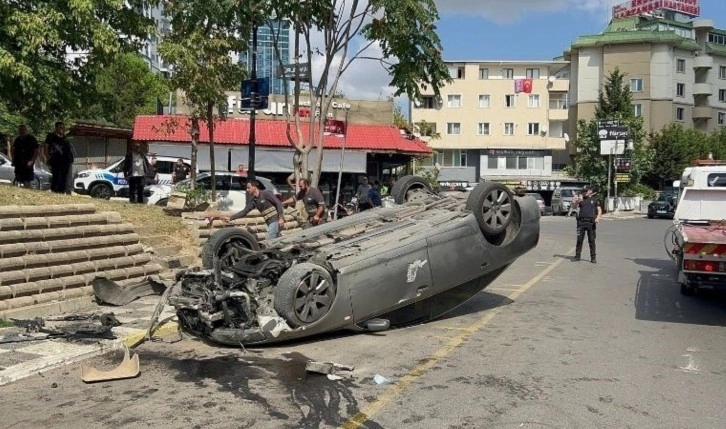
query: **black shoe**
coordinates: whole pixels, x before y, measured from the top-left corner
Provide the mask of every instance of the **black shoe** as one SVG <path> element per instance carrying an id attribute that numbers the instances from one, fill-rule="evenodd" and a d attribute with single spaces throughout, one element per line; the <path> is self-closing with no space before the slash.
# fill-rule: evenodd
<path id="1" fill-rule="evenodd" d="M 576 257 L 572 258 L 572 262 L 577 262 L 581 260 L 581 257 L 579 256 L 574 256 Z"/>
<path id="2" fill-rule="evenodd" d="M 596 258 L 592 258 L 591 261 L 591 263 L 596 264 L 597 264 L 597 262 Z"/>

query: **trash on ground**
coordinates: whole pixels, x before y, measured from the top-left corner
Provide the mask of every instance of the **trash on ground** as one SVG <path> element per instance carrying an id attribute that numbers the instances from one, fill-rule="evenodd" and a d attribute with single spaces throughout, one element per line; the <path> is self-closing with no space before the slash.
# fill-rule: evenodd
<path id="1" fill-rule="evenodd" d="M 393 379 L 385 377 L 379 374 L 376 374 L 373 379 L 376 384 L 381 385 L 385 385 L 393 383 Z"/>
<path id="2" fill-rule="evenodd" d="M 134 378 L 140 374 L 139 356 L 136 352 L 131 359 L 128 347 L 124 347 L 125 351 L 123 360 L 120 365 L 113 369 L 108 371 L 101 371 L 89 366 L 85 364 L 81 364 L 81 378 L 86 383 Z"/>
<path id="3" fill-rule="evenodd" d="M 309 361 L 306 365 L 306 372 L 317 373 L 327 375 L 329 379 L 334 380 L 329 375 L 333 375 L 337 376 L 338 371 L 347 371 L 349 372 L 354 370 L 354 366 L 345 365 L 329 362 L 323 362 Z"/>
<path id="4" fill-rule="evenodd" d="M 11 343 L 58 338 L 76 339 L 85 338 L 116 339 L 115 335 L 112 331 L 113 327 L 120 326 L 121 323 L 112 312 L 102 314 L 72 314 L 59 317 L 46 319 L 39 317 L 32 319 L 11 319 L 15 327 L 25 329 L 25 334 L 17 333 L 0 336 L 0 343 Z"/>

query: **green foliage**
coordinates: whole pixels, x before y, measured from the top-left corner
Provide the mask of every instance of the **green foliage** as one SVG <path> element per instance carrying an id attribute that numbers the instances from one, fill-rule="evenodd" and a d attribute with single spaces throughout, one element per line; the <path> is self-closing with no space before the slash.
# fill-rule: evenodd
<path id="1" fill-rule="evenodd" d="M 649 140 L 653 155 L 652 165 L 645 177 L 645 182 L 653 187 L 661 189 L 670 181 L 679 179 L 687 166 L 695 159 L 705 159 L 712 148 L 708 136 L 701 131 L 690 128 L 686 129 L 679 124 L 670 124 L 660 131 L 649 135 Z"/>
<path id="2" fill-rule="evenodd" d="M 401 106 L 395 103 L 393 113 L 393 123 L 396 127 L 410 129 L 410 124 L 407 118 L 403 114 Z"/>
<path id="3" fill-rule="evenodd" d="M 422 136 L 428 137 L 432 140 L 437 140 L 441 138 L 441 134 L 436 131 L 436 123 L 431 122 L 427 122 L 422 120 L 414 124 L 414 131 L 418 133 Z"/>
<path id="4" fill-rule="evenodd" d="M 714 159 L 722 160 L 726 159 L 726 127 L 720 127 L 717 131 L 713 132 L 709 137 L 708 145 L 709 151 L 712 155 Z"/>
<path id="5" fill-rule="evenodd" d="M 174 191 L 186 194 L 185 204 L 185 208 L 190 209 L 212 200 L 212 193 L 203 186 L 191 186 L 194 182 L 191 180 L 185 180 L 180 182 L 174 186 Z"/>
<path id="6" fill-rule="evenodd" d="M 619 191 L 619 196 L 628 197 L 634 197 L 638 196 L 642 197 L 647 200 L 652 200 L 656 198 L 657 194 L 655 190 L 648 186 L 644 184 L 637 183 L 635 184 L 629 184 L 624 187 L 620 193 Z"/>
<path id="7" fill-rule="evenodd" d="M 582 120 L 578 121 L 577 132 L 577 138 L 573 141 L 573 145 L 576 149 L 576 153 L 573 162 L 566 167 L 566 171 L 569 175 L 586 180 L 597 189 L 604 190 L 607 185 L 607 174 L 608 168 L 607 161 L 607 157 L 600 155 L 597 121 L 596 118 L 588 121 Z"/>
<path id="8" fill-rule="evenodd" d="M 153 20 L 142 16 L 137 10 L 154 2 L 139 0 L 99 0 L 95 1 L 73 0 L 26 0 L 0 2 L 0 107 L 0 127 L 20 121 L 26 122 L 34 132 L 49 130 L 54 120 L 67 120 L 86 108 L 86 102 L 92 98 L 92 86 L 88 85 L 90 75 L 107 64 L 118 52 L 138 50 L 137 40 L 144 40 L 153 28 Z M 78 68 L 67 62 L 67 51 L 83 52 L 92 59 Z"/>
<path id="9" fill-rule="evenodd" d="M 625 75 L 616 67 L 609 75 L 603 89 L 599 93 L 595 116 L 599 119 L 629 119 L 635 117 L 632 105 L 632 95 L 629 86 L 625 81 Z"/>
<path id="10" fill-rule="evenodd" d="M 419 171 L 420 177 L 424 179 L 431 187 L 435 191 L 439 191 L 439 181 L 438 183 L 439 170 L 434 167 L 424 168 Z"/>

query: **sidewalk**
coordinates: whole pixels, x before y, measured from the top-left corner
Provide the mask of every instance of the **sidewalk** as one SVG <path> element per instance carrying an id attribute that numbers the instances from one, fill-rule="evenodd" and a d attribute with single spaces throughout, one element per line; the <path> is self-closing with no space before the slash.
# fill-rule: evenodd
<path id="1" fill-rule="evenodd" d="M 97 305 L 93 308 L 76 313 L 73 315 L 87 315 L 112 313 L 122 325 L 111 329 L 117 339 L 77 339 L 71 340 L 63 338 L 35 340 L 0 344 L 0 386 L 11 383 L 26 377 L 99 355 L 128 346 L 133 345 L 143 338 L 160 297 L 156 296 L 145 296 L 123 307 L 104 306 Z M 178 331 L 175 314 L 172 307 L 166 306 L 157 323 L 157 328 L 152 334 L 157 337 L 171 334 Z M 16 327 L 0 328 L 0 338 L 6 335 L 25 333 L 25 329 Z M 45 335 L 36 333 L 27 335 L 38 337 Z M 54 317 L 61 317 L 64 315 L 54 315 Z"/>
<path id="2" fill-rule="evenodd" d="M 615 211 L 604 214 L 602 217 L 606 219 L 616 220 L 629 219 L 637 219 L 646 218 L 647 215 L 636 210 L 632 210 L 628 211 L 621 210 L 619 211 Z"/>

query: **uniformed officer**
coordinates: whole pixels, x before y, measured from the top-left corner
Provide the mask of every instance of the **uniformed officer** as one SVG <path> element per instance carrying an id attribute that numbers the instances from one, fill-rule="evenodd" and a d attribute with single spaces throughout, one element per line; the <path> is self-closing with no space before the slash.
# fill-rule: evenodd
<path id="1" fill-rule="evenodd" d="M 602 212 L 601 208 L 597 201 L 593 196 L 593 191 L 589 186 L 585 186 L 581 198 L 572 203 L 580 210 L 577 218 L 577 234 L 576 253 L 573 261 L 581 261 L 581 254 L 585 233 L 587 233 L 590 252 L 591 262 L 596 264 L 596 246 L 595 242 L 596 236 L 596 226 L 600 219 Z"/>

